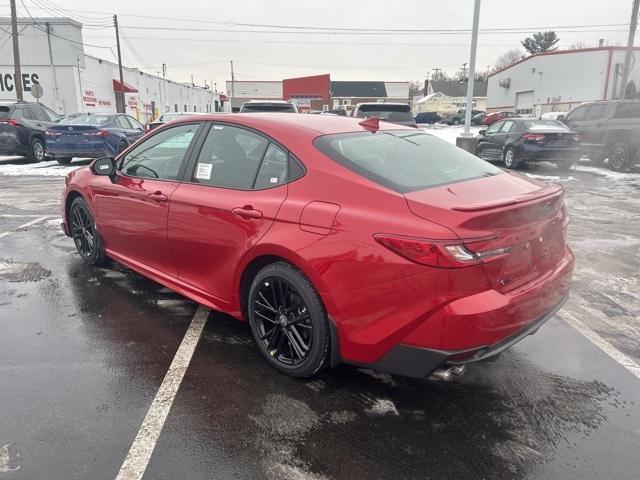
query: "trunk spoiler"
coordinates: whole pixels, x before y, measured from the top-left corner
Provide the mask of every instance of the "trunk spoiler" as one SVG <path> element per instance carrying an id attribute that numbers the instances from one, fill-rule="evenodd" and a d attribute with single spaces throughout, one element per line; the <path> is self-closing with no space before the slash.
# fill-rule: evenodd
<path id="1" fill-rule="evenodd" d="M 550 185 L 536 191 L 513 198 L 494 202 L 480 203 L 472 205 L 468 205 L 452 207 L 452 210 L 463 212 L 471 212 L 494 209 L 536 200 L 556 195 L 563 190 L 563 187 L 559 185 Z"/>

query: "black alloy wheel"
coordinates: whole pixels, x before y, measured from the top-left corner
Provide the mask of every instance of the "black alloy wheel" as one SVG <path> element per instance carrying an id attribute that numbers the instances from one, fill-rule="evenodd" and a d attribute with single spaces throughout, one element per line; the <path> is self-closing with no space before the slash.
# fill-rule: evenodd
<path id="1" fill-rule="evenodd" d="M 77 250 L 82 258 L 86 263 L 93 264 L 102 263 L 105 257 L 101 242 L 99 236 L 96 231 L 94 219 L 88 206 L 82 198 L 76 198 L 73 202 L 69 211 L 69 216 L 68 221 L 70 232 Z"/>
<path id="2" fill-rule="evenodd" d="M 31 160 L 35 162 L 40 162 L 44 160 L 45 156 L 45 151 L 44 144 L 42 140 L 38 138 L 34 138 L 31 143 L 31 147 L 30 156 Z"/>
<path id="3" fill-rule="evenodd" d="M 250 289 L 247 307 L 247 311 L 253 335 L 261 351 L 269 363 L 277 369 L 295 377 L 307 377 L 315 374 L 323 367 L 328 356 L 329 340 L 328 321 L 323 307 L 317 294 L 310 283 L 299 270 L 284 262 L 277 262 L 262 269 L 255 278 Z"/>
<path id="4" fill-rule="evenodd" d="M 623 142 L 618 142 L 611 147 L 609 157 L 609 166 L 612 170 L 616 171 L 621 172 L 627 171 L 631 166 L 631 150 L 627 143 Z"/>

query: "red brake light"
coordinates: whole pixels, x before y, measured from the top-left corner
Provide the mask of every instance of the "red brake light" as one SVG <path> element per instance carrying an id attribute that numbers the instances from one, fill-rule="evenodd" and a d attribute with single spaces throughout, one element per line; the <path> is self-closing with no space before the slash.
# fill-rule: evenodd
<path id="1" fill-rule="evenodd" d="M 16 127 L 21 125 L 14 119 L 6 119 L 8 120 L 4 120 L 0 121 L 0 124 L 5 124 Z"/>
<path id="2" fill-rule="evenodd" d="M 533 142 L 539 142 L 544 140 L 545 139 L 545 135 L 543 134 L 525 133 L 522 138 L 526 141 Z"/>
<path id="3" fill-rule="evenodd" d="M 103 129 L 100 130 L 96 132 L 88 132 L 82 134 L 85 136 L 90 136 L 105 137 L 109 135 L 110 134 L 109 130 Z"/>

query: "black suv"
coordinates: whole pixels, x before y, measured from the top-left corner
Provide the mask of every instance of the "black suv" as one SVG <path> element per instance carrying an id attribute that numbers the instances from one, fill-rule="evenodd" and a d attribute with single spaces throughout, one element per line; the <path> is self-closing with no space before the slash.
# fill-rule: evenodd
<path id="1" fill-rule="evenodd" d="M 60 118 L 55 112 L 41 104 L 32 102 L 2 101 L 0 105 L 0 155 L 12 155 L 25 156 L 36 162 L 42 161 L 45 156 L 45 132 L 47 128 L 59 122 Z"/>
<path id="2" fill-rule="evenodd" d="M 588 156 L 593 163 L 600 164 L 608 157 L 610 169 L 617 171 L 627 171 L 635 164 L 640 154 L 640 101 L 634 100 L 600 101 L 580 105 L 569 112 L 563 117 L 557 117 L 574 131 L 583 135 L 580 150 L 581 155 Z"/>

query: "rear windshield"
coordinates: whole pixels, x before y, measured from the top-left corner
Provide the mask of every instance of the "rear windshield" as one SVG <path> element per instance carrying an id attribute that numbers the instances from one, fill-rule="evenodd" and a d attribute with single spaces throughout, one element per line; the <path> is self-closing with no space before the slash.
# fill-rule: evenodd
<path id="1" fill-rule="evenodd" d="M 381 130 L 375 133 L 363 132 L 338 134 L 319 137 L 313 142 L 316 148 L 338 163 L 370 180 L 400 193 L 404 193 L 423 189 L 501 173 L 500 169 L 445 141 L 422 132 L 410 131 L 385 131 Z"/>
<path id="2" fill-rule="evenodd" d="M 410 109 L 408 105 L 391 105 L 380 103 L 382 104 L 368 105 L 362 105 L 358 108 L 357 117 L 362 118 L 377 117 L 383 120 L 388 120 L 393 122 L 408 121 L 412 121 L 413 117 Z"/>
<path id="3" fill-rule="evenodd" d="M 279 105 L 277 104 L 249 104 L 251 105 L 244 104 L 241 109 L 242 113 L 263 112 L 275 112 L 292 113 L 296 113 L 294 108 L 292 105 L 286 104 Z"/>
<path id="4" fill-rule="evenodd" d="M 62 125 L 89 125 L 96 126 L 103 125 L 110 120 L 110 116 L 104 115 L 79 115 L 77 116 L 71 117 L 63 119 L 59 124 Z"/>
<path id="5" fill-rule="evenodd" d="M 532 120 L 528 121 L 523 122 L 525 129 L 532 131 L 539 130 L 543 130 L 547 131 L 552 130 L 561 132 L 570 130 L 564 124 L 558 121 L 554 120 Z"/>
<path id="6" fill-rule="evenodd" d="M 0 106 L 0 120 L 5 120 L 9 118 L 10 116 L 11 111 L 11 107 L 9 106 Z"/>

